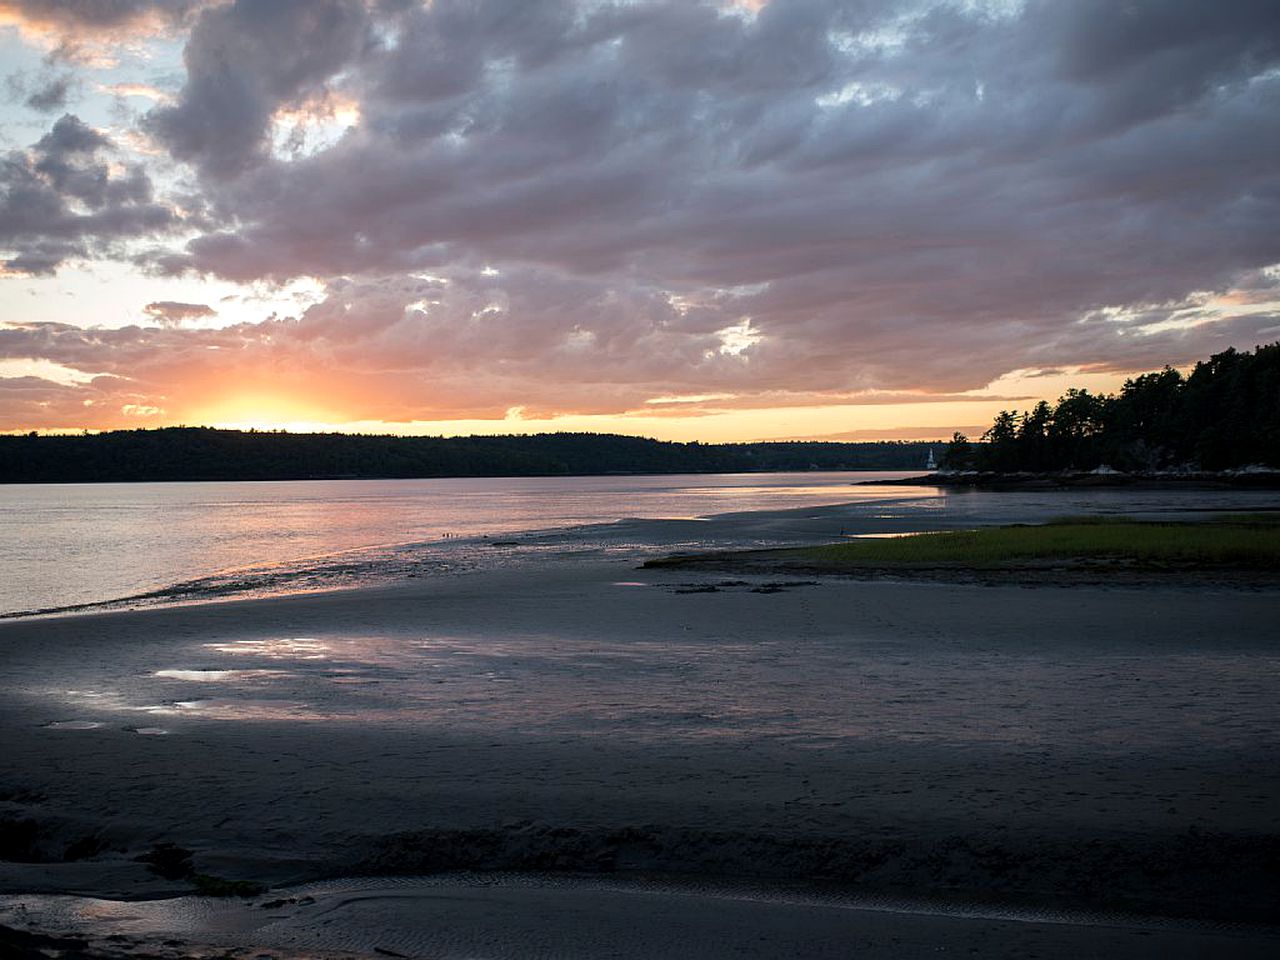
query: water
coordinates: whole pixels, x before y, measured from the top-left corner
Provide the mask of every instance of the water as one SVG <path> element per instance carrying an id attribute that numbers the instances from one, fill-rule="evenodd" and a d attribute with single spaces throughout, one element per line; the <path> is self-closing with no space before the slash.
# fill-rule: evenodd
<path id="1" fill-rule="evenodd" d="M 482 563 L 521 562 L 538 550 L 607 550 L 636 552 L 814 542 L 846 536 L 971 527 L 991 523 L 1038 522 L 1067 514 L 1114 514 L 1151 517 L 1188 516 L 1209 509 L 1244 510 L 1275 509 L 1280 499 L 1275 491 L 1130 490 L 1111 488 L 1064 491 L 996 492 L 897 486 L 856 486 L 861 480 L 905 478 L 909 473 L 806 472 L 802 473 L 661 476 L 42 485 L 0 485 L 0 614 L 68 607 L 148 595 L 151 602 L 173 602 L 221 596 L 294 592 L 463 569 Z M 787 517 L 725 523 L 726 514 L 799 509 Z M 513 536 L 522 537 L 518 558 L 492 546 Z M 848 505 L 811 518 L 804 511 L 834 503 Z"/>
<path id="2" fill-rule="evenodd" d="M 729 512 L 799 507 L 883 495 L 875 488 L 852 487 L 856 480 L 910 476 L 906 473 L 813 473 L 781 474 L 531 478 L 29 485 L 0 485 L 0 613 L 91 603 L 139 594 L 219 573 L 252 570 L 256 583 L 297 583 L 296 562 L 340 555 L 345 565 L 354 552 L 400 571 L 406 546 L 443 545 L 449 540 L 615 521 L 624 518 L 694 518 Z M 307 579 L 308 586 L 327 586 L 337 574 L 332 563 L 322 576 Z"/>

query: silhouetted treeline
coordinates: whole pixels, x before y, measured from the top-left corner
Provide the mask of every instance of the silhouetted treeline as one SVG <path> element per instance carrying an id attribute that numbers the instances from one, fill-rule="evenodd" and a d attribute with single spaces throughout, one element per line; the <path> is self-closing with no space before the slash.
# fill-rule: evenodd
<path id="1" fill-rule="evenodd" d="M 921 469 L 932 444 L 920 442 L 879 442 L 857 443 L 793 442 L 736 444 L 673 443 L 626 436 L 578 433 L 447 438 L 263 432 L 181 427 L 69 436 L 0 436 L 0 482 L 76 482 L 194 480 L 586 475 L 622 473 L 655 474 L 811 470 Z"/>
<path id="2" fill-rule="evenodd" d="M 1064 470 L 1091 470 L 1103 465 L 1126 471 L 1181 469 L 1216 471 L 1258 464 L 1280 469 L 1280 342 L 1243 353 L 1230 349 L 1198 364 L 1187 377 L 1171 368 L 1130 379 L 1116 395 L 1093 395 L 1084 390 L 1070 390 L 1054 406 L 1043 401 L 1027 412 L 1002 411 L 977 445 L 960 434 L 956 434 L 941 460 L 944 468 L 959 470 L 1050 472 Z"/>

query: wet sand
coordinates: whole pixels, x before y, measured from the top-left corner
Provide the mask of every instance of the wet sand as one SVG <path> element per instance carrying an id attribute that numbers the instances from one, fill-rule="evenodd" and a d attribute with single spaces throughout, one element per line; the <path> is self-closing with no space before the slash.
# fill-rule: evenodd
<path id="1" fill-rule="evenodd" d="M 768 883 L 817 882 L 863 896 L 1175 918 L 1192 923 L 1151 937 L 1131 930 L 1100 954 L 1145 956 L 1143 943 L 1194 952 L 1204 936 L 1230 935 L 1238 950 L 1274 943 L 1269 932 L 1201 929 L 1194 924 L 1274 922 L 1280 839 L 1280 656 L 1273 645 L 1280 597 L 1274 590 L 979 586 L 823 579 L 813 585 L 635 568 L 635 561 L 575 559 L 501 568 L 366 590 L 0 623 L 0 815 L 4 820 L 0 885 L 10 907 L 26 894 L 67 892 L 114 899 L 191 892 L 189 877 L 164 878 L 136 859 L 166 843 L 191 853 L 188 872 L 283 886 L 334 877 L 500 870 L 590 876 L 752 879 Z M 918 953 L 931 943 L 1024 955 L 1033 924 L 948 916 L 894 921 L 842 907 L 836 948 L 914 931 Z M 1089 953 L 1061 924 L 1046 926 L 1036 942 Z M 549 907 L 516 891 L 503 901 L 533 924 Z M 612 892 L 603 930 L 619 931 L 625 896 Z M 796 936 L 797 914 L 762 923 L 782 938 Z M 652 931 L 654 912 L 637 906 L 631 929 Z M 371 951 L 378 943 L 356 937 L 332 947 Z M 470 895 L 460 916 L 488 916 Z"/>
<path id="2" fill-rule="evenodd" d="M 1022 911 L 853 896 L 791 884 L 762 884 L 517 874 L 451 874 L 439 876 L 336 881 L 288 889 L 272 899 L 209 902 L 195 898 L 124 902 L 62 897 L 26 897 L 20 917 L 29 927 L 35 914 L 44 925 L 63 928 L 93 924 L 104 936 L 85 948 L 44 935 L 0 932 L 0 948 L 26 949 L 19 960 L 45 960 L 40 948 L 58 947 L 66 958 L 185 958 L 194 956 L 233 960 L 363 956 L 527 958 L 788 957 L 885 959 L 943 954 L 1017 958 L 1137 957 L 1164 960 L 1208 957 L 1271 958 L 1280 942 L 1272 929 L 1159 920 L 1129 915 Z M 216 932 L 220 946 L 213 950 L 201 943 Z M 0 902 L 0 923 L 15 914 Z"/>

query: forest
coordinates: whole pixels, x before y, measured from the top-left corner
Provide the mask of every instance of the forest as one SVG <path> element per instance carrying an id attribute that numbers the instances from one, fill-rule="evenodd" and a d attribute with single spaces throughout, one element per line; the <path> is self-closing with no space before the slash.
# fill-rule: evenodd
<path id="1" fill-rule="evenodd" d="M 1071 389 L 1054 404 L 1042 401 L 1026 412 L 1002 411 L 976 444 L 958 432 L 942 456 L 941 466 L 949 471 L 1024 472 L 1086 471 L 1106 467 L 1125 472 L 1184 471 L 1220 471 L 1256 465 L 1280 469 L 1280 342 L 1241 352 L 1229 349 L 1195 365 L 1187 376 L 1169 367 L 1127 380 L 1115 395 L 1094 395 L 1085 390 Z"/>
<path id="2" fill-rule="evenodd" d="M 245 431 L 190 426 L 79 435 L 42 435 L 0 436 L 0 482 L 104 482 L 202 480 L 261 480 L 653 474 L 818 470 L 909 470 L 922 468 L 935 442 L 770 442 L 735 444 L 680 443 L 609 434 L 571 433 L 445 438 Z"/>

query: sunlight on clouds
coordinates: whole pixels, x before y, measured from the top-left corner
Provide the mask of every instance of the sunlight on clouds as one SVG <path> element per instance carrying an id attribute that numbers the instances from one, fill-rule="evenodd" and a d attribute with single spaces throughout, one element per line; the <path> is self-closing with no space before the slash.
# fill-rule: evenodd
<path id="1" fill-rule="evenodd" d="M 1083 323 L 1099 322 L 1118 326 L 1120 334 L 1143 337 L 1172 332 L 1192 330 L 1199 327 L 1252 317 L 1264 317 L 1280 313 L 1280 290 L 1275 265 L 1256 271 L 1256 285 L 1245 288 L 1235 288 L 1222 292 L 1207 290 L 1193 291 L 1176 301 L 1103 306 L 1085 313 L 1078 322 Z"/>
<path id="2" fill-rule="evenodd" d="M 193 328 L 218 328 L 240 323 L 259 323 L 274 313 L 279 316 L 296 316 L 325 297 L 326 287 L 319 279 L 303 276 L 282 285 L 260 283 L 247 285 L 200 277 L 169 278 L 153 276 L 131 268 L 109 271 L 97 266 L 83 264 L 63 267 L 56 276 L 13 276 L 0 283 L 0 317 L 19 319 L 29 322 L 50 322 L 116 328 L 131 325 L 152 325 L 156 321 L 145 312 L 148 304 L 167 301 L 207 304 L 217 311 L 216 315 L 193 318 L 188 325 Z"/>
<path id="3" fill-rule="evenodd" d="M 53 361 L 37 359 L 20 359 L 9 358 L 0 360 L 0 379 L 26 377 L 34 377 L 67 386 L 89 383 L 99 374 L 90 373 Z"/>
<path id="4" fill-rule="evenodd" d="M 740 322 L 716 331 L 716 335 L 721 343 L 719 351 L 722 355 L 741 356 L 749 349 L 764 339 L 762 334 L 752 328 L 751 318 L 743 318 Z"/>
<path id="5" fill-rule="evenodd" d="M 981 389 L 969 393 L 1007 397 L 1043 398 L 1047 400 L 1055 400 L 1072 388 L 1083 389 L 1095 394 L 1112 393 L 1118 391 L 1131 374 L 1099 370 L 1076 366 L 1058 368 L 1026 368 L 1008 372 Z M 1002 407 L 1029 407 L 1036 401 L 1029 398 L 1026 402 L 1001 403 Z"/>
<path id="6" fill-rule="evenodd" d="M 644 400 L 645 404 L 658 405 L 692 404 L 734 399 L 737 395 L 728 393 L 707 393 L 703 394 L 675 395 L 656 397 Z"/>
<path id="7" fill-rule="evenodd" d="M 130 417 L 149 418 L 163 415 L 165 412 L 163 408 L 148 405 L 136 404 L 126 404 L 121 407 L 121 413 Z"/>
<path id="8" fill-rule="evenodd" d="M 295 160 L 318 153 L 335 145 L 353 128 L 359 125 L 362 116 L 359 101 L 341 94 L 327 92 L 300 105 L 281 108 L 273 116 L 272 152 L 278 159 Z"/>
<path id="9" fill-rule="evenodd" d="M 3 241 L 19 274 L 0 281 L 0 318 L 48 328 L 5 333 L 10 373 L 3 424 L 46 428 L 211 422 L 240 426 L 426 432 L 597 429 L 705 439 L 941 432 L 1076 386 L 1112 392 L 1124 375 L 1260 342 L 1280 321 L 1280 270 L 1273 222 L 1276 56 L 1260 6 L 1209 4 L 1193 24 L 1152 1 L 1121 31 L 1107 5 L 964 0 L 893 3 L 595 0 L 549 5 L 546 16 L 477 16 L 484 4 L 347 0 L 329 5 L 219 0 L 0 0 L 0 54 L 12 72 L 4 186 L 18 207 Z M 118 67 L 93 72 L 95 49 Z M 1178 67 L 1172 85 L 1157 61 Z"/>
<path id="10" fill-rule="evenodd" d="M 13 4 L 0 4 L 0 30 L 15 29 L 25 44 L 44 52 L 46 57 L 62 59 L 90 69 L 106 70 L 119 66 L 122 51 L 140 59 L 145 53 L 139 41 L 146 36 L 160 36 L 161 30 L 147 30 L 137 36 L 121 35 L 117 37 L 105 36 L 86 37 L 74 35 L 52 21 L 32 19 L 15 10 Z"/>
<path id="11" fill-rule="evenodd" d="M 136 82 L 122 82 L 110 84 L 95 84 L 96 88 L 99 92 L 123 98 L 138 98 L 164 104 L 172 102 L 173 96 L 157 87 L 149 84 Z"/>
<path id="12" fill-rule="evenodd" d="M 869 83 L 857 81 L 851 81 L 838 90 L 815 98 L 815 103 L 822 108 L 831 108 L 851 103 L 866 107 L 880 102 L 897 100 L 904 94 L 901 88 L 885 83 Z"/>
<path id="13" fill-rule="evenodd" d="M 726 13 L 750 18 L 756 16 L 763 8 L 767 6 L 770 0 L 722 0 L 721 9 Z"/>

